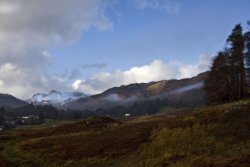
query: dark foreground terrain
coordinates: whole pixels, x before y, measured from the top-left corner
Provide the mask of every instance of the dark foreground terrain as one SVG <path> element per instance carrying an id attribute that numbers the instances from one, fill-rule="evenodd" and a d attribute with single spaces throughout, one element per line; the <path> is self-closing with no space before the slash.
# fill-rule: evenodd
<path id="1" fill-rule="evenodd" d="M 191 111 L 180 111 L 173 113 L 163 113 L 152 116 L 147 116 L 115 120 L 110 118 L 100 117 L 91 118 L 76 122 L 54 122 L 50 124 L 22 128 L 0 133 L 0 167 L 7 167 L 15 166 L 28 167 L 106 167 L 165 167 L 169 166 L 173 167 L 198 167 L 207 166 L 211 167 L 215 166 L 222 167 L 241 167 L 250 166 L 250 100 L 246 100 L 233 103 L 207 107 L 198 108 Z"/>

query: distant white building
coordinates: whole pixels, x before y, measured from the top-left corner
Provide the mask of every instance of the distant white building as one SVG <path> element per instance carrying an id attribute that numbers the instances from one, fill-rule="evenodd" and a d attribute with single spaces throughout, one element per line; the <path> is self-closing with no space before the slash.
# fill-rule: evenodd
<path id="1" fill-rule="evenodd" d="M 131 114 L 127 113 L 126 112 L 125 117 L 129 117 L 130 115 Z"/>
<path id="2" fill-rule="evenodd" d="M 31 115 L 26 116 L 18 117 L 18 124 L 21 125 L 28 125 L 39 124 L 39 117 L 37 116 Z"/>

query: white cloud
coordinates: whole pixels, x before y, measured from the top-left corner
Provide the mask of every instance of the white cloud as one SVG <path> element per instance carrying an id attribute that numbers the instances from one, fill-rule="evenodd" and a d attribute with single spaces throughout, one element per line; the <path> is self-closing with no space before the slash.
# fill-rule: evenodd
<path id="1" fill-rule="evenodd" d="M 0 92 L 12 94 L 20 98 L 29 98 L 34 92 L 41 91 L 48 91 L 52 89 L 69 88 L 63 80 L 57 77 L 50 76 L 47 74 L 47 70 L 52 60 L 50 54 L 45 50 L 56 45 L 61 45 L 70 44 L 80 39 L 82 34 L 92 28 L 103 31 L 112 29 L 112 23 L 106 15 L 105 13 L 106 9 L 114 0 L 31 0 L 0 0 L 0 70 L 1 74 L 0 79 Z"/>
<path id="2" fill-rule="evenodd" d="M 178 13 L 179 11 L 180 6 L 179 5 L 176 0 L 130 0 L 130 4 L 131 4 L 137 8 L 140 9 L 148 9 L 146 8 L 153 9 L 160 9 L 165 11 L 169 13 Z"/>
<path id="3" fill-rule="evenodd" d="M 5 13 L 10 13 L 16 10 L 18 10 L 18 8 L 19 6 L 15 4 L 13 4 L 6 2 L 0 2 L 0 13 L 4 14 Z"/>
<path id="4" fill-rule="evenodd" d="M 105 72 L 100 73 L 89 79 L 85 80 L 78 79 L 73 82 L 72 86 L 75 90 L 79 90 L 89 94 L 95 94 L 100 93 L 105 90 L 112 87 L 130 84 L 133 83 L 138 83 L 155 81 L 173 79 L 178 79 L 191 77 L 196 75 L 207 70 L 210 63 L 210 58 L 212 57 L 206 56 L 200 56 L 199 60 L 197 65 L 187 65 L 176 61 L 172 62 L 166 63 L 161 60 L 155 60 L 149 64 L 143 66 L 130 68 L 129 70 L 125 71 L 121 71 L 117 70 L 117 71 L 111 73 Z"/>
<path id="5" fill-rule="evenodd" d="M 73 81 L 75 82 L 73 83 L 72 84 L 73 89 L 79 89 L 80 88 L 80 84 L 85 81 L 83 80 L 84 81 L 79 80 L 75 80 L 77 81 Z"/>
<path id="6" fill-rule="evenodd" d="M 66 85 L 64 81 L 60 80 L 60 78 L 50 76 L 45 73 L 41 74 L 35 72 L 35 74 L 32 70 L 25 68 L 19 68 L 15 65 L 10 63 L 6 63 L 0 67 L 0 79 L 0 92 L 5 93 L 16 93 L 13 95 L 26 99 L 38 91 L 41 92 L 45 92 L 56 86 L 57 89 L 61 90 L 65 90 L 69 89 Z"/>
<path id="7" fill-rule="evenodd" d="M 181 63 L 175 62 L 166 63 L 160 60 L 156 60 L 147 65 L 139 67 L 134 67 L 126 71 L 104 72 L 98 74 L 89 79 L 76 79 L 72 86 L 67 84 L 64 77 L 50 76 L 47 70 L 51 66 L 52 57 L 47 50 L 53 46 L 69 44 L 73 43 L 79 40 L 82 34 L 92 28 L 102 31 L 112 29 L 113 25 L 106 15 L 105 10 L 116 0 L 21 0 L 0 0 L 0 92 L 12 94 L 20 98 L 25 99 L 37 92 L 47 92 L 53 89 L 62 90 L 66 91 L 72 89 L 80 90 L 86 93 L 99 93 L 111 87 L 138 82 L 147 82 L 173 78 L 178 78 L 189 77 L 197 74 L 205 69 L 204 60 L 197 65 L 185 65 Z M 162 9 L 168 12 L 178 12 L 179 8 L 178 4 L 171 0 L 130 0 L 136 7 L 142 9 L 148 8 L 155 9 Z M 79 77 L 80 72 L 75 70 L 70 73 L 70 79 Z M 100 67 L 104 67 L 104 64 L 96 64 L 92 65 L 85 65 L 85 68 Z"/>

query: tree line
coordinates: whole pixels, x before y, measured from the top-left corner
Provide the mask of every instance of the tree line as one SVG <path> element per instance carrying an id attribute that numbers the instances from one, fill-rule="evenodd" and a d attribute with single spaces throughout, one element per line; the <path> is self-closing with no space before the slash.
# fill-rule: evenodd
<path id="1" fill-rule="evenodd" d="M 210 69 L 209 75 L 205 82 L 205 88 L 207 99 L 209 103 L 221 103 L 233 101 L 245 98 L 250 96 L 250 21 L 248 21 L 248 30 L 244 33 L 241 24 L 236 24 L 231 33 L 227 39 L 225 48 L 216 55 L 213 60 L 212 65 Z"/>

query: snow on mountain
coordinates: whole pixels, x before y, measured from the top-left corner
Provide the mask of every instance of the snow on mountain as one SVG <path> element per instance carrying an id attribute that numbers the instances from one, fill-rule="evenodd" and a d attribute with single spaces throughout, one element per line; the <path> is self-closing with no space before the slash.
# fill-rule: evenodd
<path id="1" fill-rule="evenodd" d="M 28 100 L 29 103 L 35 105 L 52 105 L 56 107 L 63 105 L 63 104 L 71 101 L 75 101 L 81 98 L 84 98 L 88 96 L 80 92 L 61 92 L 53 90 L 48 94 L 40 93 L 35 94 L 32 98 Z"/>

